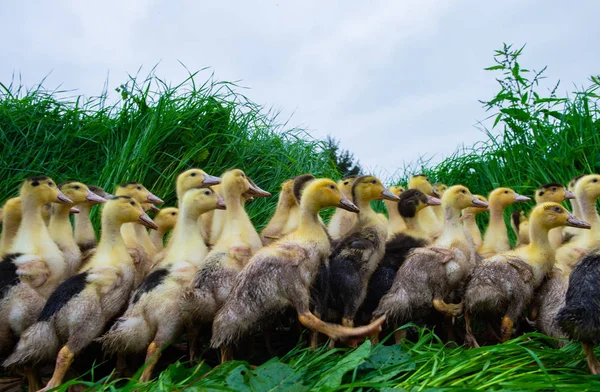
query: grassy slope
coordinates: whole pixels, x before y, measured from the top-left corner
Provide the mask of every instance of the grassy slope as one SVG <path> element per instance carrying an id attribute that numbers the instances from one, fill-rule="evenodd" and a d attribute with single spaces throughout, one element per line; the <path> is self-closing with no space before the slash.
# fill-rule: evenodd
<path id="1" fill-rule="evenodd" d="M 262 114 L 257 107 L 232 91 L 229 84 L 212 82 L 199 86 L 190 81 L 171 89 L 157 79 L 148 79 L 138 87 L 133 79 L 123 90 L 136 92 L 119 105 L 108 107 L 103 97 L 80 105 L 69 103 L 38 90 L 25 93 L 9 87 L 0 100 L 0 175 L 4 180 L 0 186 L 0 199 L 10 197 L 25 174 L 47 173 L 59 180 L 72 177 L 110 187 L 121 181 L 139 179 L 161 196 L 172 202 L 174 197 L 171 187 L 176 173 L 190 166 L 199 166 L 214 174 L 231 165 L 243 167 L 263 187 L 273 192 L 284 178 L 303 172 L 335 176 L 334 170 L 326 160 L 318 158 L 317 145 L 299 131 L 273 132 L 273 118 Z M 355 350 L 307 351 L 302 344 L 280 359 L 275 358 L 256 369 L 237 361 L 212 369 L 204 363 L 194 367 L 179 362 L 172 365 L 154 382 L 146 385 L 116 382 L 99 389 L 146 390 L 278 390 L 402 388 L 409 390 L 441 388 L 524 390 L 600 390 L 600 380 L 588 374 L 583 354 L 575 342 L 560 348 L 540 334 L 528 334 L 505 344 L 470 350 L 447 347 L 432 333 L 422 329 L 419 341 L 402 346 L 372 346 L 367 342 Z M 518 66 L 518 52 L 508 48 L 498 53 L 496 71 L 504 73 L 501 92 L 487 105 L 499 114 L 498 125 L 503 127 L 502 137 L 490 136 L 488 141 L 459 152 L 435 167 L 422 169 L 439 182 L 467 184 L 474 192 L 483 193 L 496 186 L 507 185 L 529 195 L 538 184 L 556 180 L 565 182 L 577 173 L 600 171 L 600 125 L 597 103 L 598 80 L 587 90 L 569 99 L 535 97 L 536 77 L 524 78 L 529 73 Z M 263 224 L 274 206 L 275 199 L 253 202 L 249 210 L 258 225 Z M 278 156 L 282 150 L 288 158 L 289 165 L 281 165 Z M 33 162 L 32 172 L 21 172 L 28 162 Z"/>

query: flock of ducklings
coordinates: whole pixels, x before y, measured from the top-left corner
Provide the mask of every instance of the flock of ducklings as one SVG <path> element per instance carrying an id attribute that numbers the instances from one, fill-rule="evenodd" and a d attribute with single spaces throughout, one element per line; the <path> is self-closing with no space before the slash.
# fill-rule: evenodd
<path id="1" fill-rule="evenodd" d="M 398 344 L 412 331 L 397 328 L 408 322 L 440 328 L 451 339 L 472 346 L 507 341 L 517 330 L 533 326 L 553 337 L 581 340 L 592 373 L 600 372 L 593 348 L 600 338 L 600 257 L 594 249 L 600 245 L 600 219 L 595 204 L 600 195 L 600 174 L 575 177 L 567 187 L 557 183 L 542 185 L 535 193 L 536 205 L 527 217 L 517 210 L 510 221 L 519 241 L 513 250 L 510 246 L 503 211 L 512 204 L 531 200 L 506 187 L 493 190 L 487 198 L 472 194 L 465 186 L 432 185 L 424 175 L 413 176 L 407 186 L 387 188 L 374 176 L 348 177 L 337 182 L 304 174 L 283 183 L 275 213 L 259 235 L 245 211 L 245 204 L 256 197 L 270 197 L 239 169 L 228 170 L 219 178 L 194 168 L 179 174 L 176 184 L 178 208 L 156 208 L 163 201 L 137 182 L 121 184 L 112 196 L 99 187 L 71 181 L 58 185 L 46 176 L 31 177 L 22 184 L 19 195 L 3 205 L 0 250 L 0 356 L 6 369 L 25 374 L 31 391 L 40 389 L 39 364 L 55 360 L 54 373 L 42 391 L 61 385 L 76 356 L 93 342 L 99 342 L 105 355 L 116 355 L 118 370 L 126 366 L 128 356 L 146 354 L 141 381 L 149 381 L 163 349 L 181 335 L 187 334 L 190 358 L 198 357 L 204 326 L 212 326 L 210 346 L 220 350 L 221 361 L 232 360 L 235 348 L 251 334 L 261 330 L 268 345 L 275 321 L 292 308 L 301 326 L 311 329 L 310 344 L 314 348 L 325 338 L 334 344 L 355 345 L 366 336 L 377 342 L 382 328 L 393 332 Z M 102 204 L 101 237 L 97 243 L 89 212 L 95 204 Z M 489 224 L 483 237 L 474 217 L 489 211 Z M 320 220 L 320 209 L 338 207 L 327 226 Z M 371 201 L 384 199 L 389 217 L 374 212 Z M 559 204 L 569 198 L 573 213 Z M 153 221 L 145 211 L 157 212 Z M 74 230 L 69 216 L 74 214 Z"/>

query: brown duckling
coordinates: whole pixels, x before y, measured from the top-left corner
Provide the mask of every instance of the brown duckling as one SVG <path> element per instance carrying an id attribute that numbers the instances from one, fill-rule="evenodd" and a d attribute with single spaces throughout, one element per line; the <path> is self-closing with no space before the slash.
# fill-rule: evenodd
<path id="1" fill-rule="evenodd" d="M 309 291 L 316 278 L 322 264 L 327 262 L 330 252 L 330 242 L 327 231 L 318 218 L 318 212 L 323 208 L 334 206 L 355 212 L 359 209 L 346 198 L 333 181 L 328 179 L 316 179 L 305 184 L 300 204 L 301 218 L 298 228 L 270 245 L 259 250 L 237 276 L 232 291 L 217 314 L 213 323 L 212 347 L 221 349 L 223 362 L 231 358 L 229 347 L 254 330 L 271 315 L 290 307 L 295 308 L 300 322 L 309 329 L 325 334 L 335 341 L 347 337 L 359 337 L 371 334 L 379 330 L 384 318 L 366 327 L 354 328 L 325 323 L 317 318 L 309 309 L 310 296 Z"/>
<path id="2" fill-rule="evenodd" d="M 342 208 L 337 208 L 330 220 L 328 224 L 327 229 L 331 239 L 336 240 L 340 239 L 342 237 L 355 225 L 357 217 L 355 213 L 349 212 Z M 351 192 L 354 181 L 358 176 L 353 175 L 341 179 L 337 184 L 338 187 L 345 197 L 349 199 L 352 197 Z"/>
<path id="3" fill-rule="evenodd" d="M 550 202 L 561 203 L 566 200 L 575 199 L 573 192 L 567 190 L 565 186 L 559 183 L 553 182 L 542 185 L 535 192 L 535 200 L 537 204 L 545 202 Z M 549 238 L 551 246 L 556 249 L 562 245 L 563 237 L 563 227 L 557 227 L 549 231 Z"/>
<path id="4" fill-rule="evenodd" d="M 158 251 L 162 250 L 164 247 L 164 238 L 167 232 L 173 229 L 177 221 L 178 208 L 172 207 L 161 209 L 155 217 L 154 220 L 158 227 L 157 230 L 152 230 L 150 233 L 150 239 Z"/>
<path id="5" fill-rule="evenodd" d="M 507 207 L 515 203 L 522 202 L 526 202 L 532 200 L 528 197 L 517 194 L 514 190 L 507 188 L 497 188 L 491 192 L 488 198 L 489 202 L 490 218 L 488 226 L 485 232 L 482 246 L 477 249 L 478 253 L 484 258 L 490 257 L 498 253 L 507 251 L 511 249 L 508 237 L 508 232 L 506 224 L 504 220 L 504 212 Z"/>
<path id="6" fill-rule="evenodd" d="M 204 260 L 193 280 L 188 286 L 183 295 L 182 306 L 183 316 L 189 327 L 190 348 L 192 349 L 192 357 L 195 356 L 193 350 L 196 346 L 197 328 L 198 323 L 210 323 L 229 293 L 237 275 L 248 262 L 254 253 L 263 246 L 259 236 L 243 206 L 242 200 L 244 194 L 251 194 L 258 197 L 267 197 L 271 194 L 259 188 L 249 180 L 243 171 L 239 169 L 228 170 L 223 174 L 221 187 L 227 207 L 223 227 L 223 233 Z"/>
<path id="7" fill-rule="evenodd" d="M 398 233 L 404 231 L 407 227 L 405 222 L 402 216 L 399 212 L 398 207 L 398 201 L 384 200 L 385 207 L 388 213 L 387 228 L 388 235 L 387 238 L 389 239 Z M 399 196 L 406 190 L 401 186 L 392 186 L 388 188 L 394 195 Z"/>
<path id="8" fill-rule="evenodd" d="M 299 223 L 300 217 L 299 213 L 300 211 L 299 205 L 300 195 L 294 193 L 294 184 L 299 181 L 306 182 L 315 178 L 310 174 L 305 174 L 286 181 L 282 184 L 282 189 L 280 193 L 276 210 L 273 216 L 261 233 L 261 238 L 263 245 L 267 245 L 296 229 Z"/>
<path id="9" fill-rule="evenodd" d="M 199 216 L 216 208 L 225 209 L 225 203 L 211 188 L 195 188 L 186 192 L 179 204 L 181 208 L 166 256 L 133 294 L 126 312 L 101 339 L 105 352 L 122 354 L 146 352 L 146 360 L 147 366 L 141 376 L 140 381 L 148 381 L 162 349 L 180 334 L 183 327 L 179 303 L 182 290 L 189 284 L 208 252 L 201 235 Z"/>
<path id="10" fill-rule="evenodd" d="M 548 278 L 537 291 L 530 318 L 535 321 L 536 327 L 546 335 L 556 338 L 563 338 L 568 337 L 560 327 L 557 320 L 557 314 L 564 304 L 569 282 L 569 278 L 574 267 L 584 255 L 600 245 L 600 217 L 595 207 L 597 199 L 600 198 L 600 175 L 591 175 L 578 178 L 575 190 L 575 194 L 585 208 L 580 211 L 584 220 L 592 224 L 592 229 L 574 237 L 573 241 L 566 244 L 556 251 L 556 261 L 555 266 Z"/>
<path id="11" fill-rule="evenodd" d="M 47 391 L 60 385 L 74 358 L 78 354 L 103 332 L 107 322 L 118 314 L 126 303 L 133 286 L 135 273 L 134 262 L 128 251 L 120 233 L 120 226 L 127 222 L 138 222 L 150 228 L 156 228 L 155 224 L 142 209 L 138 202 L 128 196 L 117 196 L 105 204 L 102 213 L 102 228 L 101 239 L 96 252 L 81 272 L 65 281 L 52 293 L 35 324 L 28 328 L 22 336 L 15 350 L 4 363 L 4 367 L 30 365 L 56 357 L 56 366 L 52 377 L 43 391 Z"/>
<path id="12" fill-rule="evenodd" d="M 511 215 L 511 226 L 516 237 L 516 247 L 529 244 L 530 240 L 529 235 L 529 224 L 528 219 L 525 214 L 523 210 L 515 210 Z"/>
<path id="13" fill-rule="evenodd" d="M 443 221 L 439 221 L 434 211 L 430 208 L 425 208 L 418 213 L 419 220 L 423 229 L 431 238 L 433 240 L 437 239 L 441 234 L 443 227 Z M 412 176 L 408 184 L 408 189 L 416 189 L 432 197 L 439 198 L 440 196 L 435 190 L 430 182 L 428 177 L 422 174 Z"/>
<path id="14" fill-rule="evenodd" d="M 432 185 L 434 190 L 437 195 L 436 197 L 441 198 L 446 190 L 448 189 L 448 186 L 442 183 L 436 183 Z M 441 205 L 437 206 L 433 206 L 432 209 L 436 216 L 439 222 L 444 222 L 443 209 Z"/>
<path id="15" fill-rule="evenodd" d="M 97 202 L 91 201 L 88 201 L 78 204 L 79 213 L 74 216 L 74 234 L 75 240 L 82 253 L 85 253 L 86 251 L 95 247 L 97 242 L 96 239 L 96 234 L 90 218 L 91 207 L 100 204 Z M 111 199 L 113 196 L 105 191 L 104 189 L 96 185 L 87 185 L 88 189 L 92 192 L 106 200 Z"/>
<path id="16" fill-rule="evenodd" d="M 578 229 L 569 227 L 563 228 L 563 243 L 566 243 L 570 241 L 575 237 L 582 233 Z M 580 218 L 582 218 L 581 210 L 577 201 L 575 198 L 569 200 L 571 206 L 571 210 L 574 215 Z M 569 181 L 567 189 L 575 194 L 575 189 L 577 181 L 585 175 L 578 175 Z"/>
<path id="17" fill-rule="evenodd" d="M 460 214 L 463 209 L 471 206 L 486 208 L 487 204 L 472 195 L 468 189 L 460 184 L 447 189 L 442 199 L 445 219 L 443 233 L 433 245 L 425 248 L 417 248 L 406 259 L 398 270 L 391 288 L 387 294 L 382 298 L 377 309 L 373 312 L 373 317 L 387 316 L 389 324 L 400 325 L 410 321 L 422 322 L 434 309 L 443 314 L 457 316 L 462 310 L 462 304 L 449 304 L 444 301 L 452 292 L 460 287 L 473 268 L 477 261 L 474 245 L 460 223 Z M 405 335 L 406 331 L 400 331 L 395 336 L 398 343 Z"/>
<path id="18" fill-rule="evenodd" d="M 591 228 L 588 223 L 577 218 L 557 203 L 548 202 L 539 204 L 533 209 L 530 215 L 530 234 L 531 242 L 526 246 L 502 253 L 484 260 L 475 268 L 467 285 L 464 296 L 466 331 L 466 343 L 473 347 L 479 347 L 471 328 L 472 316 L 477 315 L 489 318 L 497 316 L 502 317 L 501 330 L 501 341 L 507 341 L 511 337 L 513 327 L 532 298 L 533 292 L 542 282 L 544 278 L 551 270 L 554 263 L 555 250 L 549 244 L 548 232 L 553 228 L 568 225 L 581 228 Z"/>
<path id="19" fill-rule="evenodd" d="M 21 212 L 21 201 L 19 197 L 9 199 L 5 202 L 3 210 L 3 229 L 0 235 L 0 258 L 5 256 L 12 246 L 12 242 L 17 232 L 21 222 L 22 217 Z"/>
<path id="20" fill-rule="evenodd" d="M 480 213 L 486 212 L 490 209 L 487 207 L 468 207 L 462 211 L 461 220 L 466 231 L 469 233 L 476 248 L 478 248 L 483 244 L 481 232 L 476 222 L 476 215 Z M 487 203 L 487 199 L 481 195 L 474 195 L 475 197 L 484 202 Z"/>
<path id="21" fill-rule="evenodd" d="M 440 200 L 425 194 L 415 189 L 410 189 L 401 193 L 397 205 L 398 212 L 406 223 L 407 227 L 403 232 L 397 233 L 386 243 L 384 257 L 372 275 L 368 287 L 367 294 L 360 311 L 362 321 L 370 320 L 373 312 L 377 307 L 382 297 L 390 290 L 397 272 L 407 256 L 412 249 L 428 246 L 428 237 L 421 229 L 417 213 L 424 208 L 441 204 Z"/>
<path id="22" fill-rule="evenodd" d="M 66 278 L 67 268 L 63 254 L 51 237 L 42 217 L 42 209 L 44 205 L 53 202 L 72 204 L 70 200 L 60 192 L 53 180 L 45 176 L 35 176 L 26 180 L 20 188 L 20 197 L 22 213 L 22 220 L 11 247 L 0 263 L 0 333 L 0 355 L 10 350 L 13 346 L 15 339 L 19 337 L 25 329 L 34 323 L 48 297 L 60 283 Z"/>
<path id="23" fill-rule="evenodd" d="M 67 276 L 73 276 L 79 269 L 81 264 L 82 258 L 81 250 L 75 240 L 72 225 L 71 227 L 70 215 L 72 207 L 70 205 L 58 204 L 52 204 L 52 214 L 48 228 L 51 238 L 55 241 L 59 248 L 63 253 L 68 269 Z M 90 191 L 86 185 L 80 182 L 74 181 L 69 181 L 58 185 L 61 192 L 67 197 L 77 206 L 84 202 L 101 203 L 105 203 L 105 199 Z"/>
<path id="24" fill-rule="evenodd" d="M 359 209 L 357 221 L 353 228 L 336 243 L 329 260 L 330 270 L 330 285 L 329 308 L 342 315 L 342 325 L 352 327 L 357 312 L 366 297 L 369 280 L 384 256 L 387 233 L 387 224 L 379 219 L 371 206 L 371 200 L 382 200 L 399 201 L 399 198 L 381 184 L 380 180 L 373 176 L 359 176 L 353 183 L 352 192 L 353 202 Z"/>

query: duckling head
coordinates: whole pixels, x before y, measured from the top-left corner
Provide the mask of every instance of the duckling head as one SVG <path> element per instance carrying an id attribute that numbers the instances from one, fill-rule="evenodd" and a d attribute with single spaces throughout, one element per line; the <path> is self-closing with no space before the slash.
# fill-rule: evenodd
<path id="1" fill-rule="evenodd" d="M 367 203 L 373 200 L 382 200 L 399 201 L 399 197 L 397 196 L 384 186 L 379 179 L 373 176 L 367 175 L 356 178 L 352 187 L 352 199 L 355 204 L 360 205 Z"/>
<path id="2" fill-rule="evenodd" d="M 178 208 L 171 207 L 161 209 L 158 213 L 154 218 L 155 223 L 156 223 L 160 230 L 165 231 L 171 230 L 175 225 L 177 221 L 178 212 Z"/>
<path id="3" fill-rule="evenodd" d="M 511 216 L 511 220 L 515 227 L 518 228 L 523 223 L 528 221 L 528 219 L 523 210 L 516 210 L 512 212 Z"/>
<path id="4" fill-rule="evenodd" d="M 567 190 L 565 186 L 559 183 L 551 182 L 553 183 L 548 183 L 541 186 L 535 191 L 535 199 L 536 203 L 551 202 L 559 203 L 567 199 L 574 199 L 575 197 L 572 191 Z"/>
<path id="5" fill-rule="evenodd" d="M 150 229 L 157 229 L 158 227 L 154 221 L 149 217 L 143 209 L 141 204 L 136 200 L 129 196 L 115 196 L 114 198 L 106 202 L 102 212 L 102 220 L 109 219 L 114 221 L 119 224 L 130 223 L 138 223 Z"/>
<path id="6" fill-rule="evenodd" d="M 205 186 L 211 186 L 215 185 L 220 184 L 221 178 L 207 174 L 207 173 L 200 169 L 192 168 L 182 173 L 177 177 L 176 184 L 176 192 L 179 199 L 189 190 L 193 188 Z"/>
<path id="7" fill-rule="evenodd" d="M 522 202 L 527 202 L 531 200 L 529 197 L 524 196 L 517 193 L 513 190 L 509 188 L 502 187 L 493 190 L 490 194 L 488 199 L 490 204 L 501 207 L 503 209 L 515 203 Z"/>
<path id="8" fill-rule="evenodd" d="M 585 229 L 589 229 L 592 227 L 589 223 L 578 218 L 572 214 L 559 204 L 554 202 L 544 202 L 539 204 L 531 211 L 530 218 L 531 224 L 537 227 L 542 227 L 545 229 L 549 230 L 553 228 L 564 226 L 568 226 Z"/>
<path id="9" fill-rule="evenodd" d="M 296 199 L 293 192 L 294 182 L 294 178 L 284 181 L 281 186 L 280 198 L 283 204 L 289 207 L 297 203 Z"/>
<path id="10" fill-rule="evenodd" d="M 154 195 L 144 187 L 141 183 L 137 182 L 128 182 L 118 186 L 115 192 L 115 196 L 128 196 L 134 199 L 140 203 L 162 204 L 164 202 L 162 200 Z"/>
<path id="11" fill-rule="evenodd" d="M 359 208 L 344 195 L 334 181 L 329 179 L 315 179 L 307 183 L 302 193 L 301 203 L 301 207 L 308 208 L 316 212 L 323 208 L 332 207 L 336 207 L 344 209 L 351 212 L 358 212 Z"/>
<path id="12" fill-rule="evenodd" d="M 475 207 L 486 208 L 489 206 L 488 203 L 479 199 L 472 194 L 468 188 L 462 185 L 456 185 L 448 188 L 445 192 L 442 198 L 442 205 L 447 206 L 460 210 L 470 207 Z"/>
<path id="13" fill-rule="evenodd" d="M 478 214 L 483 212 L 487 212 L 489 210 L 489 206 L 485 207 L 467 207 L 463 212 L 466 214 Z M 474 197 L 485 203 L 488 203 L 487 199 L 484 196 L 476 194 Z"/>
<path id="14" fill-rule="evenodd" d="M 293 178 L 292 189 L 292 193 L 296 203 L 300 204 L 301 200 L 302 194 L 307 184 L 316 178 L 311 174 L 303 174 L 297 176 Z"/>
<path id="15" fill-rule="evenodd" d="M 351 198 L 352 196 L 352 188 L 355 181 L 355 180 L 359 177 L 355 175 L 351 175 L 343 178 L 337 182 L 337 185 L 340 190 L 347 198 Z"/>
<path id="16" fill-rule="evenodd" d="M 442 183 L 437 183 L 432 185 L 435 192 L 440 196 L 437 197 L 442 197 L 444 193 L 448 188 L 448 186 Z"/>
<path id="17" fill-rule="evenodd" d="M 398 204 L 398 211 L 403 217 L 410 218 L 415 217 L 418 212 L 429 206 L 440 205 L 441 201 L 437 198 L 428 195 L 416 189 L 409 189 L 401 193 Z"/>
<path id="18" fill-rule="evenodd" d="M 584 198 L 589 200 L 596 199 L 600 198 L 600 175 L 596 174 L 592 174 L 590 175 L 586 175 L 580 178 L 577 182 L 575 188 L 575 194 L 578 199 Z"/>
<path id="19" fill-rule="evenodd" d="M 105 203 L 107 200 L 91 191 L 86 185 L 80 182 L 74 181 L 68 181 L 60 184 L 58 186 L 61 192 L 70 199 L 71 199 L 74 205 L 80 204 L 86 202 L 92 204 L 96 204 Z"/>
<path id="20" fill-rule="evenodd" d="M 399 186 L 390 186 L 388 189 L 394 194 L 399 197 L 406 189 L 402 186 L 398 185 Z"/>
<path id="21" fill-rule="evenodd" d="M 419 174 L 411 177 L 411 178 L 408 184 L 408 189 L 417 189 L 426 194 L 437 198 L 441 197 L 433 187 L 427 176 L 423 174 Z"/>
<path id="22" fill-rule="evenodd" d="M 113 198 L 114 196 L 107 192 L 101 187 L 96 185 L 91 184 L 87 184 L 88 189 L 99 196 L 107 200 Z"/>
<path id="23" fill-rule="evenodd" d="M 586 175 L 581 174 L 583 175 L 579 175 L 573 178 L 569 181 L 568 188 L 569 191 L 574 192 L 575 190 L 576 184 L 578 181 L 580 179 Z"/>
<path id="24" fill-rule="evenodd" d="M 217 194 L 213 189 L 206 187 L 198 187 L 187 191 L 184 195 L 182 203 L 183 207 L 186 209 L 186 214 L 189 214 L 196 218 L 202 214 L 215 209 L 219 209 L 223 210 L 226 209 L 226 204 L 222 197 Z M 160 224 L 157 219 L 157 223 Z"/>
<path id="25" fill-rule="evenodd" d="M 61 192 L 52 179 L 46 176 L 35 176 L 26 180 L 21 187 L 20 192 L 21 199 L 33 199 L 41 205 L 53 203 L 72 205 L 74 203 Z"/>
<path id="26" fill-rule="evenodd" d="M 268 197 L 272 195 L 269 192 L 265 191 L 259 187 L 240 169 L 233 169 L 224 173 L 222 177 L 223 188 L 231 192 L 232 191 L 241 195 L 244 195 L 258 197 Z"/>

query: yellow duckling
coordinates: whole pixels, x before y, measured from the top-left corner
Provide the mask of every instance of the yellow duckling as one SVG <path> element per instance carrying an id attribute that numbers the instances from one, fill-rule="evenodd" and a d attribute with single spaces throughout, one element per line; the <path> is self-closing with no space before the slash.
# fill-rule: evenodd
<path id="1" fill-rule="evenodd" d="M 405 222 L 398 209 L 398 201 L 384 200 L 385 205 L 388 213 L 387 230 L 388 234 L 386 239 L 389 239 L 399 232 L 406 230 L 407 226 Z M 405 188 L 401 186 L 392 186 L 388 188 L 394 195 L 399 197 L 405 190 Z"/>
<path id="2" fill-rule="evenodd" d="M 418 214 L 419 221 L 424 231 L 434 240 L 438 238 L 442 231 L 443 227 L 443 223 L 438 220 L 436 215 L 432 208 L 426 208 L 421 210 Z M 416 189 L 423 193 L 432 197 L 438 198 L 440 197 L 431 184 L 427 176 L 421 174 L 417 175 L 414 175 L 410 180 L 408 184 L 408 189 Z"/>
<path id="3" fill-rule="evenodd" d="M 0 235 L 0 258 L 4 257 L 11 248 L 14 237 L 15 237 L 21 222 L 21 201 L 19 197 L 9 199 L 5 202 L 3 210 L 3 229 Z"/>
<path id="4" fill-rule="evenodd" d="M 444 193 L 448 188 L 448 186 L 444 184 L 440 183 L 433 184 L 433 186 L 435 192 L 438 196 L 436 197 L 440 198 L 442 197 Z M 432 209 L 436 216 L 439 222 L 444 222 L 444 218 L 442 206 L 440 205 L 438 206 L 433 206 Z"/>
<path id="5" fill-rule="evenodd" d="M 357 218 L 355 213 L 349 212 L 341 208 L 337 208 L 334 214 L 331 218 L 327 227 L 330 236 L 334 241 L 344 236 L 355 224 Z M 353 184 L 357 176 L 349 176 L 338 181 L 337 185 L 346 198 L 352 199 L 351 191 Z"/>
<path id="6" fill-rule="evenodd" d="M 566 227 L 563 230 L 564 237 L 563 239 L 563 243 L 566 243 L 570 241 L 579 234 L 583 233 L 576 228 Z M 577 200 L 574 198 L 569 200 L 571 207 L 572 213 L 579 218 L 583 217 Z M 568 186 L 568 190 L 574 194 L 576 186 L 577 181 L 585 175 L 579 175 L 570 180 Z"/>
<path id="7" fill-rule="evenodd" d="M 535 195 L 535 200 L 537 204 L 545 202 L 550 202 L 561 203 L 566 200 L 574 199 L 575 197 L 572 191 L 567 190 L 565 186 L 559 183 L 552 182 L 543 185 L 536 190 Z M 563 227 L 557 227 L 549 231 L 549 237 L 551 246 L 556 249 L 562 245 L 563 237 Z"/>
<path id="8" fill-rule="evenodd" d="M 508 237 L 508 230 L 504 218 L 504 212 L 507 207 L 515 203 L 531 201 L 529 197 L 520 195 L 510 188 L 497 188 L 491 192 L 488 198 L 489 202 L 490 220 L 487 229 L 486 229 L 482 246 L 477 250 L 480 255 L 485 258 L 490 257 L 498 253 L 507 251 L 511 249 Z"/>
<path id="9" fill-rule="evenodd" d="M 79 213 L 74 216 L 74 234 L 75 240 L 81 251 L 83 253 L 96 246 L 96 234 L 90 218 L 91 208 L 99 203 L 91 201 L 88 201 L 78 204 Z M 111 199 L 113 196 L 105 191 L 104 189 L 96 185 L 87 185 L 88 189 L 92 192 L 106 200 Z"/>
<path id="10" fill-rule="evenodd" d="M 462 211 L 462 215 L 461 220 L 465 229 L 471 236 L 475 247 L 478 248 L 483 244 L 481 232 L 476 222 L 476 215 L 480 213 L 486 212 L 490 209 L 487 207 L 468 207 Z M 487 199 L 481 195 L 474 195 L 475 197 L 484 202 L 487 203 Z"/>
<path id="11" fill-rule="evenodd" d="M 53 375 L 43 391 L 47 391 L 62 384 L 63 378 L 77 355 L 104 331 L 106 323 L 118 314 L 126 303 L 133 288 L 135 273 L 134 261 L 128 251 L 120 233 L 120 225 L 129 222 L 139 222 L 149 228 L 156 228 L 155 224 L 142 209 L 140 204 L 132 198 L 124 196 L 118 196 L 107 202 L 102 212 L 102 230 L 101 239 L 96 252 L 82 271 L 66 280 L 53 292 L 36 323 L 27 329 L 21 338 L 15 350 L 4 363 L 5 367 L 29 365 L 56 357 L 56 364 Z"/>
<path id="12" fill-rule="evenodd" d="M 166 233 L 174 228 L 177 221 L 178 209 L 173 207 L 161 209 L 155 217 L 154 220 L 158 227 L 157 230 L 152 230 L 150 234 L 150 239 L 157 250 L 161 251 L 164 247 L 164 238 Z"/>
<path id="13" fill-rule="evenodd" d="M 528 219 L 525 214 L 523 210 L 515 210 L 511 215 L 511 226 L 515 235 L 517 239 L 516 243 L 516 247 L 529 244 L 530 240 L 529 235 L 529 224 Z"/>

